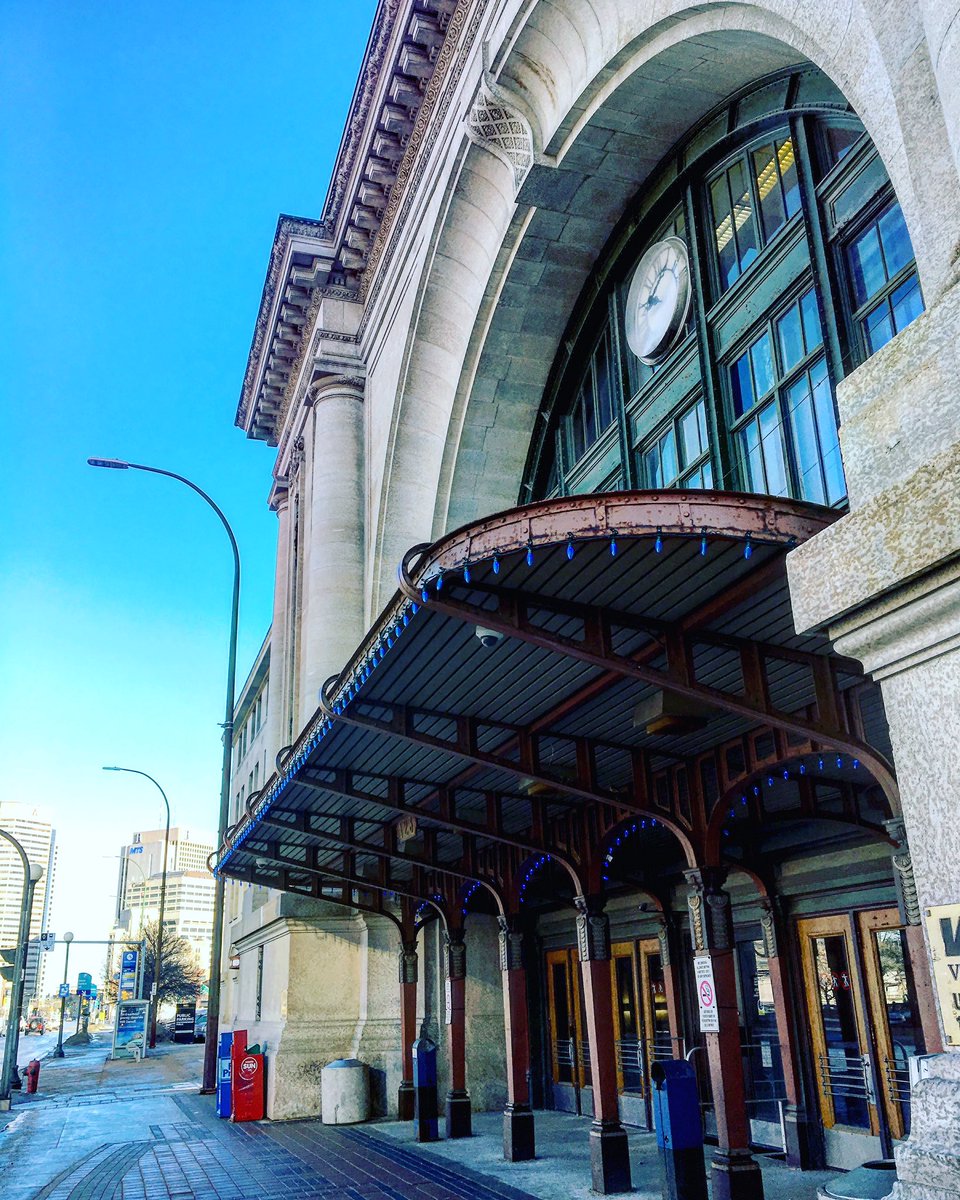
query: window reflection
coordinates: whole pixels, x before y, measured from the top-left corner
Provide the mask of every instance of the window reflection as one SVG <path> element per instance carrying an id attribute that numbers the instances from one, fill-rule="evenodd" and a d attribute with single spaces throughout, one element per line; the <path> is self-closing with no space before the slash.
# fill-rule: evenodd
<path id="1" fill-rule="evenodd" d="M 698 399 L 652 441 L 642 453 L 643 486 L 653 488 L 680 486 L 692 488 L 713 488 L 713 475 L 710 460 L 704 400 Z"/>
<path id="2" fill-rule="evenodd" d="M 847 256 L 851 285 L 867 354 L 877 351 L 924 311 L 917 273 L 913 267 L 913 252 L 900 205 L 894 201 L 848 245 Z"/>

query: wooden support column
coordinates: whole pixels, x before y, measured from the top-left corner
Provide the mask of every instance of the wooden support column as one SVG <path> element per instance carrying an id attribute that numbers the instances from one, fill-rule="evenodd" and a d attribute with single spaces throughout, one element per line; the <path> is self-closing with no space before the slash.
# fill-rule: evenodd
<path id="1" fill-rule="evenodd" d="M 590 1051 L 594 1117 L 590 1132 L 590 1152 L 593 1190 L 599 1194 L 612 1194 L 632 1190 L 627 1136 L 620 1121 L 613 1019 L 609 919 L 602 910 L 603 898 L 578 896 L 575 900 L 578 947 L 582 975 L 586 1023 Z"/>
<path id="2" fill-rule="evenodd" d="M 769 897 L 761 897 L 761 925 L 772 993 L 781 1055 L 786 1100 L 783 1115 L 786 1160 L 789 1166 L 805 1170 L 813 1166 L 810 1131 L 800 1085 L 798 1050 L 791 989 L 786 958 L 779 953 L 782 936 L 782 923 L 775 901 Z"/>
<path id="3" fill-rule="evenodd" d="M 445 936 L 444 950 L 445 964 L 445 1000 L 451 1082 L 445 1105 L 446 1129 L 448 1138 L 470 1137 L 472 1133 L 471 1104 L 466 1085 L 465 1040 L 465 993 L 466 951 L 462 929 L 451 929 Z"/>
<path id="4" fill-rule="evenodd" d="M 685 873 L 689 887 L 688 900 L 695 960 L 708 959 L 712 970 L 712 985 L 706 980 L 699 986 L 708 997 L 711 991 L 720 1029 L 705 1032 L 717 1128 L 718 1146 L 711 1164 L 712 1200 L 763 1200 L 763 1186 L 760 1169 L 749 1150 L 750 1134 L 743 1073 L 732 920 L 729 894 L 722 889 L 726 871 L 718 868 L 699 868 Z"/>
<path id="5" fill-rule="evenodd" d="M 399 958 L 399 969 L 401 1012 L 400 1021 L 402 1064 L 402 1078 L 398 1092 L 398 1119 L 402 1121 L 412 1120 L 414 1116 L 413 1045 L 417 1033 L 416 1022 L 418 975 L 418 960 L 417 943 L 415 939 L 402 941 Z"/>
<path id="6" fill-rule="evenodd" d="M 921 920 L 922 916 L 904 822 L 898 817 L 884 823 L 896 844 L 892 858 L 900 915 L 905 927 L 905 937 L 924 1042 L 924 1048 L 927 1053 L 941 1053 L 944 1049 L 930 969 L 930 963 L 924 940 Z"/>
<path id="7" fill-rule="evenodd" d="M 660 945 L 660 956 L 664 979 L 664 985 L 672 1053 L 672 1057 L 681 1059 L 684 1055 L 685 1051 L 682 1033 L 682 1021 L 679 978 L 673 950 L 673 942 L 670 918 L 664 913 L 658 931 L 658 938 Z"/>
<path id="8" fill-rule="evenodd" d="M 498 921 L 500 957 L 503 987 L 507 1081 L 507 1104 L 504 1112 L 503 1131 L 504 1158 L 510 1161 L 525 1161 L 535 1158 L 534 1116 L 530 1106 L 530 1045 L 526 974 L 523 962 L 523 936 L 516 924 L 516 918 L 499 917 Z"/>

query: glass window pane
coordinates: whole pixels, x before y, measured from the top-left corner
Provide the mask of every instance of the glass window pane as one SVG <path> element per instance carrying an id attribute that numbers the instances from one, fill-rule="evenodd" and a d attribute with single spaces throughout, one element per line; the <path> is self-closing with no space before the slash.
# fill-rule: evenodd
<path id="1" fill-rule="evenodd" d="M 663 481 L 665 485 L 673 482 L 679 473 L 676 439 L 674 431 L 671 427 L 659 442 L 663 477 Z"/>
<path id="2" fill-rule="evenodd" d="M 822 331 L 819 315 L 816 291 L 812 289 L 801 297 L 800 301 L 805 347 L 806 352 L 809 353 L 822 344 Z"/>
<path id="3" fill-rule="evenodd" d="M 742 415 L 751 408 L 755 401 L 749 363 L 749 355 L 745 354 L 735 362 L 731 368 L 731 382 L 735 416 Z"/>
<path id="4" fill-rule="evenodd" d="M 711 461 L 707 460 L 703 465 L 701 469 L 702 481 L 702 487 L 706 489 L 711 489 L 714 487 L 712 467 Z"/>
<path id="5" fill-rule="evenodd" d="M 598 434 L 592 382 L 589 374 L 583 385 L 582 398 L 582 409 L 584 416 L 585 444 L 587 450 L 596 441 Z"/>
<path id="6" fill-rule="evenodd" d="M 809 376 L 806 372 L 788 389 L 785 396 L 790 423 L 795 460 L 798 472 L 801 497 L 816 503 L 825 503 L 826 497 L 821 468 L 821 458 Z"/>
<path id="7" fill-rule="evenodd" d="M 741 160 L 734 163 L 728 171 L 731 198 L 733 202 L 733 221 L 740 267 L 741 271 L 747 268 L 755 259 L 758 253 L 758 245 L 753 206 L 744 162 Z"/>
<path id="8" fill-rule="evenodd" d="M 792 138 L 788 138 L 777 145 L 777 153 L 781 176 L 785 207 L 788 218 L 800 210 L 800 194 L 796 161 Z"/>
<path id="9" fill-rule="evenodd" d="M 767 492 L 760 443 L 760 434 L 758 420 L 752 419 L 740 431 L 739 436 L 743 467 L 745 490 L 761 493 Z"/>
<path id="10" fill-rule="evenodd" d="M 892 338 L 894 331 L 888 299 L 884 299 L 880 304 L 869 313 L 864 322 L 864 331 L 868 352 L 872 354 L 881 348 Z"/>
<path id="11" fill-rule="evenodd" d="M 753 369 L 753 375 L 756 398 L 761 398 L 773 387 L 775 376 L 771 340 L 769 334 L 765 334 L 750 347 L 750 356 Z"/>
<path id="12" fill-rule="evenodd" d="M 849 259 L 853 284 L 858 307 L 879 290 L 886 281 L 886 277 L 876 225 L 872 225 L 849 247 Z"/>
<path id="13" fill-rule="evenodd" d="M 579 402 L 568 419 L 568 444 L 571 463 L 580 460 L 585 450 L 581 409 Z"/>
<path id="14" fill-rule="evenodd" d="M 682 448 L 682 461 L 684 465 L 688 464 L 694 461 L 702 454 L 706 447 L 706 443 L 704 434 L 705 422 L 702 411 L 703 407 L 702 403 L 698 403 L 684 414 L 680 421 Z"/>
<path id="15" fill-rule="evenodd" d="M 923 312 L 923 305 L 917 276 L 912 275 L 892 293 L 891 298 L 894 328 L 897 333 L 904 328 Z"/>
<path id="16" fill-rule="evenodd" d="M 811 368 L 810 376 L 814 408 L 815 412 L 827 504 L 835 504 L 846 496 L 846 488 L 842 462 L 835 405 L 825 360 L 820 360 Z"/>
<path id="17" fill-rule="evenodd" d="M 895 275 L 915 257 L 899 203 L 896 203 L 879 218 L 878 224 L 886 265 L 888 278 Z"/>
<path id="18" fill-rule="evenodd" d="M 777 404 L 775 402 L 766 406 L 759 415 L 760 433 L 767 490 L 769 494 L 781 496 L 788 494 L 788 489 L 783 440 L 783 432 Z"/>
<path id="19" fill-rule="evenodd" d="M 657 488 L 663 485 L 663 479 L 660 460 L 659 443 L 657 443 L 644 454 L 644 475 L 647 487 Z"/>
<path id="20" fill-rule="evenodd" d="M 862 130 L 827 126 L 824 130 L 826 155 L 827 159 L 826 170 L 830 169 L 844 157 L 856 143 L 862 135 Z"/>
<path id="21" fill-rule="evenodd" d="M 720 282 L 723 289 L 729 287 L 739 276 L 740 270 L 733 230 L 733 224 L 729 200 L 726 173 L 722 173 L 711 185 L 710 190 L 715 232 L 715 242 L 717 251 Z"/>
<path id="22" fill-rule="evenodd" d="M 845 939 L 841 936 L 814 937 L 812 947 L 819 991 L 820 1010 L 819 1014 L 826 1050 L 826 1059 L 819 1064 L 821 1077 L 829 1086 L 837 1123 L 869 1129 L 870 1125 L 858 1029 L 854 1004 L 853 988 L 847 956 Z"/>
<path id="23" fill-rule="evenodd" d="M 613 423 L 614 415 L 613 390 L 611 384 L 608 339 L 605 334 L 600 343 L 595 360 L 595 372 L 600 432 L 604 430 Z"/>
<path id="24" fill-rule="evenodd" d="M 765 240 L 769 240 L 784 223 L 786 219 L 774 143 L 764 144 L 753 152 L 752 159 L 760 205 L 761 220 Z"/>
<path id="25" fill-rule="evenodd" d="M 804 343 L 799 304 L 794 304 L 788 311 L 777 323 L 777 333 L 781 357 L 782 369 L 784 373 L 788 373 L 804 356 Z"/>

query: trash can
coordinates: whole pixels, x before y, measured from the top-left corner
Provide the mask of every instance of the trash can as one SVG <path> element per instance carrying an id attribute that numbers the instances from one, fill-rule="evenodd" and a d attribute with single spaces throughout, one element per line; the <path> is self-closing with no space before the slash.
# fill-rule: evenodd
<path id="1" fill-rule="evenodd" d="M 703 1135 L 696 1076 L 693 1066 L 685 1060 L 666 1059 L 654 1061 L 651 1068 L 652 1096 L 656 1133 L 665 1175 L 664 1197 L 668 1200 L 707 1200 L 706 1172 L 703 1154 Z"/>
<path id="2" fill-rule="evenodd" d="M 321 1119 L 323 1124 L 332 1125 L 359 1123 L 368 1120 L 370 1112 L 370 1102 L 368 1066 L 356 1059 L 339 1059 L 328 1064 L 321 1069 Z"/>

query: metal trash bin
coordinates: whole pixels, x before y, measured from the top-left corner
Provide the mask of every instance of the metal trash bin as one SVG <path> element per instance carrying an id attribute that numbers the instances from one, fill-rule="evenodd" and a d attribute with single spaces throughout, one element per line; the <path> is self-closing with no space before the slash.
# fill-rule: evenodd
<path id="1" fill-rule="evenodd" d="M 328 1064 L 321 1069 L 321 1122 L 327 1125 L 349 1124 L 363 1122 L 370 1118 L 370 1095 L 368 1065 L 356 1059 L 339 1059 Z"/>

